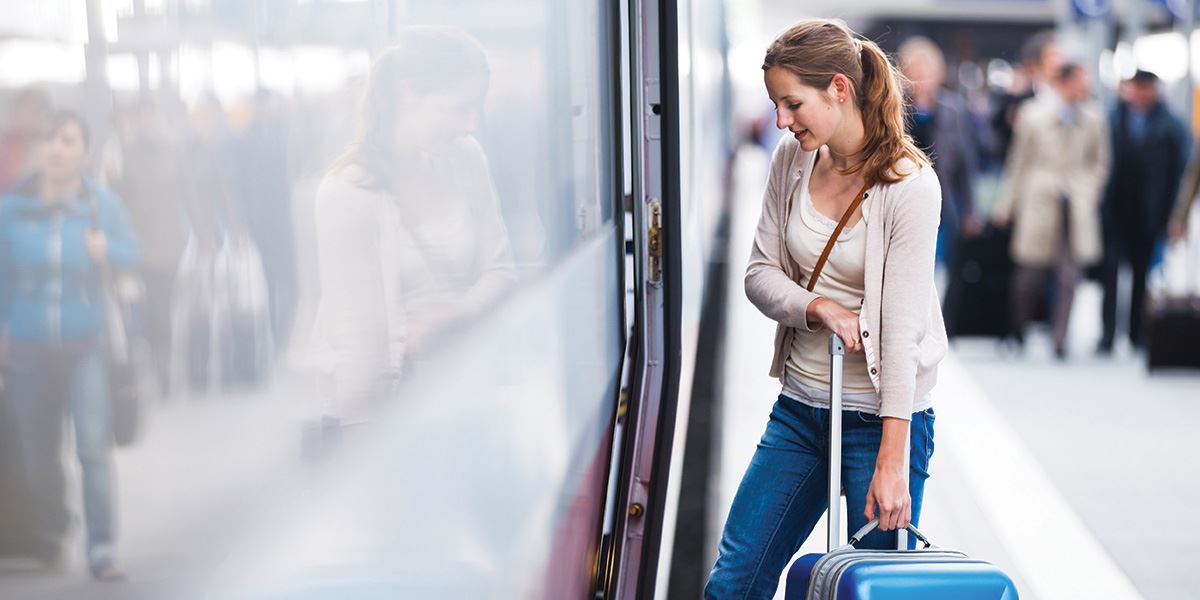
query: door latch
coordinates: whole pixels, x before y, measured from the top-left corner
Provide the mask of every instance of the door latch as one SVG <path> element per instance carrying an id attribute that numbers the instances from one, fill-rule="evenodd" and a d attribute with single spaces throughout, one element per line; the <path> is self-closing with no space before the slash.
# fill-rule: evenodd
<path id="1" fill-rule="evenodd" d="M 647 205 L 648 217 L 648 257 L 647 281 L 653 285 L 660 285 L 662 280 L 662 268 L 663 244 L 661 202 L 653 198 Z"/>

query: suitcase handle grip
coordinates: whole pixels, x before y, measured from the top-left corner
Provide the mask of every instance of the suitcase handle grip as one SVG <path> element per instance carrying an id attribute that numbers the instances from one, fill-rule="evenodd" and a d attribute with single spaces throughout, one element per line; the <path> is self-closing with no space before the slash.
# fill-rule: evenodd
<path id="1" fill-rule="evenodd" d="M 879 526 L 879 519 L 873 519 L 865 525 L 852 536 L 848 539 L 848 545 L 853 546 L 864 538 L 864 537 Z M 906 529 L 910 532 L 920 541 L 924 544 L 924 548 L 928 548 L 932 547 L 932 543 L 914 526 L 909 524 Z"/>

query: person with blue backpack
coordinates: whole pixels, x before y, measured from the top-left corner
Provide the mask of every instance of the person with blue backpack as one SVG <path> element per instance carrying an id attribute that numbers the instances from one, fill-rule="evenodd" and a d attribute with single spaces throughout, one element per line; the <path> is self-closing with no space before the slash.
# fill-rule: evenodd
<path id="1" fill-rule="evenodd" d="M 121 202 L 114 194 L 99 188 L 84 176 L 89 160 L 89 131 L 82 117 L 69 111 L 55 114 L 42 151 L 40 168 L 0 199 L 0 347 L 11 417 L 16 426 L 23 471 L 36 508 L 34 520 L 37 542 L 33 554 L 52 567 L 63 562 L 62 542 L 69 524 L 66 469 L 60 458 L 67 415 L 74 429 L 75 446 L 82 473 L 83 508 L 87 537 L 87 564 L 95 580 L 111 580 L 123 577 L 116 564 L 114 521 L 115 476 L 111 449 L 113 442 L 104 272 L 134 268 L 139 258 L 138 245 Z"/>

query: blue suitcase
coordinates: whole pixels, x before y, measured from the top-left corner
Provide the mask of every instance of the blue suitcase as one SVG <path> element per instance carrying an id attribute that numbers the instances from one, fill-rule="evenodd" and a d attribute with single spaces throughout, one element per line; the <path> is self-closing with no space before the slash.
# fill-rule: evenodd
<path id="1" fill-rule="evenodd" d="M 898 535 L 900 550 L 859 550 L 853 546 L 878 525 L 878 520 L 872 521 L 850 537 L 848 544 L 839 546 L 840 514 L 841 413 L 842 362 L 845 351 L 841 339 L 834 335 L 830 337 L 831 373 L 830 463 L 828 553 L 810 554 L 798 558 L 788 571 L 785 588 L 785 600 L 1018 600 L 1018 592 L 1011 579 L 998 568 L 984 561 L 971 559 L 962 552 L 934 547 L 915 527 L 907 529 L 922 545 L 922 549 L 908 550 L 907 534 Z"/>

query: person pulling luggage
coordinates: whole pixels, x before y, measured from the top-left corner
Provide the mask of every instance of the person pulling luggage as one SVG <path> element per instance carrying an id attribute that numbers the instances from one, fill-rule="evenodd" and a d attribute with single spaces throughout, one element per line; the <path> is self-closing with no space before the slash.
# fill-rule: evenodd
<path id="1" fill-rule="evenodd" d="M 1120 100 L 1109 116 L 1113 155 L 1112 170 L 1101 204 L 1104 251 L 1103 272 L 1104 298 L 1102 307 L 1103 331 L 1097 350 L 1099 354 L 1111 354 L 1116 336 L 1117 310 L 1120 299 L 1118 276 L 1121 265 L 1126 263 L 1132 271 L 1133 281 L 1129 307 L 1128 336 L 1135 348 L 1144 344 L 1143 319 L 1146 309 L 1146 284 L 1154 250 L 1166 233 L 1187 159 L 1190 141 L 1186 128 L 1161 99 L 1158 77 L 1153 73 L 1139 69 L 1130 79 L 1122 83 Z"/>
<path id="2" fill-rule="evenodd" d="M 805 20 L 788 29 L 769 46 L 763 64 L 765 86 L 777 112 L 777 128 L 789 130 L 775 149 L 745 280 L 747 297 L 778 325 L 770 374 L 783 384 L 762 438 L 733 500 L 704 596 L 711 599 L 772 598 L 787 562 L 808 536 L 826 508 L 830 408 L 828 334 L 837 333 L 846 343 L 842 479 L 848 508 L 847 529 L 854 532 L 876 516 L 881 526 L 862 540 L 863 548 L 895 548 L 896 530 L 918 522 L 933 444 L 934 413 L 929 395 L 948 345 L 934 281 L 935 247 L 942 203 L 940 182 L 928 159 L 904 131 L 904 98 L 897 69 L 875 43 L 861 38 L 839 20 Z"/>

